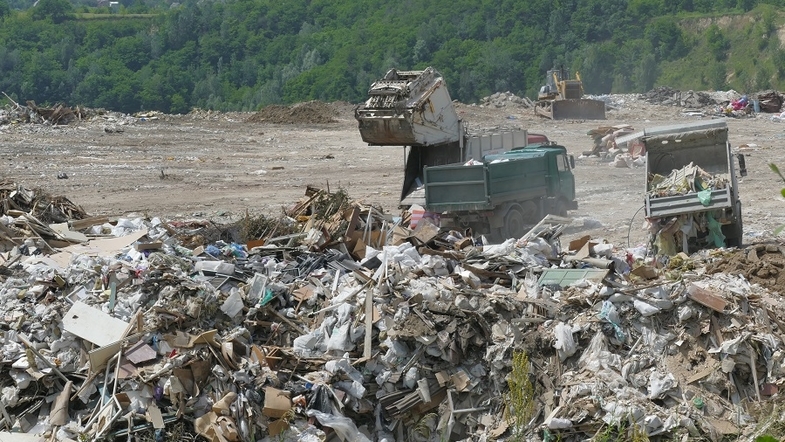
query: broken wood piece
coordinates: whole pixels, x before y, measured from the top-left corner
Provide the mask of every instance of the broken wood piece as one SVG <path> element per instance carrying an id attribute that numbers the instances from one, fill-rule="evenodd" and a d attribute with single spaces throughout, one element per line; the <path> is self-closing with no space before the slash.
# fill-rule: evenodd
<path id="1" fill-rule="evenodd" d="M 68 378 L 66 378 L 62 372 L 39 352 L 34 347 L 28 337 L 20 333 L 18 336 L 20 341 L 29 349 L 50 369 L 61 379 L 74 390 L 73 385 Z"/>
<path id="2" fill-rule="evenodd" d="M 716 371 L 717 367 L 709 367 L 693 375 L 686 379 L 686 384 L 690 384 L 706 377 L 710 375 Z"/>
<path id="3" fill-rule="evenodd" d="M 717 295 L 694 284 L 691 284 L 687 291 L 690 299 L 715 311 L 721 313 L 725 313 L 725 309 L 727 305 L 727 301 Z"/>

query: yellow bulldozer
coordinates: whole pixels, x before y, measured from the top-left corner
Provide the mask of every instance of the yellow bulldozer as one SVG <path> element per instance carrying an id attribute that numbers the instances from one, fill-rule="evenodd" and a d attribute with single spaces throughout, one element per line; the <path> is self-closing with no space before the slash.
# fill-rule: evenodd
<path id="1" fill-rule="evenodd" d="M 546 84 L 540 90 L 535 108 L 535 114 L 548 118 L 557 120 L 568 119 L 605 119 L 605 102 L 597 100 L 583 98 L 584 94 L 582 82 L 577 71 L 574 79 L 570 79 L 570 70 L 563 68 L 549 70 L 546 79 Z"/>

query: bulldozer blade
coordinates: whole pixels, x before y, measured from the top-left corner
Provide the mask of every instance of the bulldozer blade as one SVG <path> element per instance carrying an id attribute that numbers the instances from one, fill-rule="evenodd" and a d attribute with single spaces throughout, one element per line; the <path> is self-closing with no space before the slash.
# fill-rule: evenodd
<path id="1" fill-rule="evenodd" d="M 572 119 L 605 119 L 605 102 L 597 100 L 583 99 L 566 99 L 564 100 L 544 100 L 536 102 L 535 113 L 538 115 L 555 120 Z"/>

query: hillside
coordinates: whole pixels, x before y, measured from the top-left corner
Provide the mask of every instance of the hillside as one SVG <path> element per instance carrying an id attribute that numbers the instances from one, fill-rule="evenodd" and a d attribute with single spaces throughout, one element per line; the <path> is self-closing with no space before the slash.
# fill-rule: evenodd
<path id="1" fill-rule="evenodd" d="M 782 0 L 707 1 L 615 0 L 499 2 L 482 1 L 382 2 L 309 1 L 233 0 L 214 2 L 190 0 L 165 6 L 139 0 L 122 2 L 119 9 L 78 7 L 66 0 L 42 0 L 30 9 L 15 9 L 24 3 L 0 0 L 0 89 L 16 101 L 61 102 L 123 111 L 156 110 L 183 114 L 194 108 L 251 111 L 266 105 L 319 99 L 357 102 L 364 99 L 368 86 L 391 67 L 418 69 L 432 64 L 446 76 L 453 97 L 463 102 L 476 102 L 479 98 L 501 90 L 534 98 L 548 68 L 563 65 L 581 73 L 588 94 L 643 92 L 661 84 L 681 89 L 725 89 L 748 90 L 780 87 L 785 77 L 785 52 L 782 48 L 783 18 L 779 10 Z"/>

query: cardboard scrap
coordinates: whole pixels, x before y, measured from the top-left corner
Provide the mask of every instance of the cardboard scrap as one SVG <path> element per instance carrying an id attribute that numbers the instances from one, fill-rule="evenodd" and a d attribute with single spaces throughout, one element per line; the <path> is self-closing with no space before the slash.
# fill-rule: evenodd
<path id="1" fill-rule="evenodd" d="M 281 419 L 271 422 L 268 426 L 268 430 L 269 436 L 273 437 L 279 435 L 285 431 L 289 428 L 289 424 L 285 419 Z"/>
<path id="2" fill-rule="evenodd" d="M 125 356 L 132 364 L 137 365 L 154 359 L 158 356 L 153 348 L 148 345 L 143 341 L 140 341 L 130 347 L 125 352 Z"/>
<path id="3" fill-rule="evenodd" d="M 64 248 L 58 253 L 49 256 L 63 266 L 67 266 L 71 259 L 72 255 L 102 256 L 107 257 L 115 255 L 125 248 L 147 235 L 148 229 L 142 229 L 138 231 L 125 236 L 113 238 L 90 240 L 89 242 L 81 244 L 75 244 Z"/>
<path id="4" fill-rule="evenodd" d="M 458 391 L 461 392 L 465 391 L 469 388 L 471 384 L 471 380 L 468 375 L 464 370 L 460 370 L 451 376 L 451 380 Z"/>
<path id="5" fill-rule="evenodd" d="M 290 396 L 290 392 L 277 389 L 273 387 L 267 387 L 265 390 L 265 397 L 264 406 L 262 413 L 266 416 L 274 418 L 281 418 L 293 407 Z"/>
<path id="6" fill-rule="evenodd" d="M 153 404 L 147 408 L 146 417 L 148 421 L 152 423 L 154 429 L 159 429 L 165 428 L 165 426 L 160 408 L 157 405 Z"/>
<path id="7" fill-rule="evenodd" d="M 57 426 L 61 426 L 67 424 L 69 421 L 69 404 L 72 386 L 73 386 L 73 381 L 68 381 L 55 400 L 50 412 L 50 424 Z M 3 440 L 0 436 L 0 440 Z"/>

